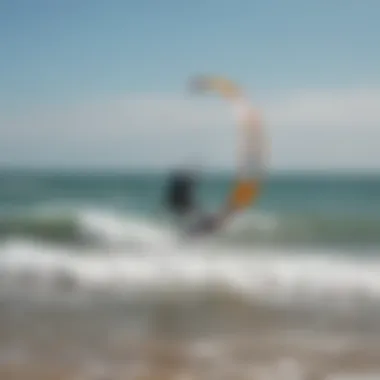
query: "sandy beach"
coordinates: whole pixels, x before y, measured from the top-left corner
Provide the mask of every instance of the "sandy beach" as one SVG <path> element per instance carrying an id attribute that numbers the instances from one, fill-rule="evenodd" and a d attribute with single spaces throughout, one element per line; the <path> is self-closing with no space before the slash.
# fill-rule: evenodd
<path id="1" fill-rule="evenodd" d="M 254 306 L 246 305 L 230 294 L 224 297 L 214 297 L 214 301 L 207 306 L 201 307 L 202 302 L 189 308 L 174 302 L 169 297 L 145 315 L 140 314 L 138 319 L 141 323 L 145 317 L 144 329 L 137 329 L 133 322 L 133 312 L 121 304 L 109 303 L 107 308 L 53 307 L 49 304 L 33 306 L 24 302 L 6 301 L 2 302 L 0 318 L 0 379 L 7 380 L 108 379 L 112 380 L 127 379 L 241 379 L 264 380 L 277 379 L 302 380 L 353 379 L 355 374 L 360 379 L 369 379 L 371 374 L 380 374 L 380 332 L 350 316 L 325 317 L 323 322 L 305 311 L 302 315 L 284 309 L 258 304 Z"/>

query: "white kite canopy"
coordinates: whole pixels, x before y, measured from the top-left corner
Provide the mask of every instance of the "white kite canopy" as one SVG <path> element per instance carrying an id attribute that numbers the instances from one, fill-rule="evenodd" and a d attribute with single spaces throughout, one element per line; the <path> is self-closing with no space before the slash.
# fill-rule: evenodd
<path id="1" fill-rule="evenodd" d="M 248 208 L 258 197 L 261 183 L 261 174 L 264 168 L 263 161 L 263 149 L 262 124 L 260 119 L 259 112 L 251 107 L 247 98 L 239 86 L 231 81 L 222 77 L 210 76 L 198 76 L 190 79 L 190 90 L 198 92 L 212 92 L 216 93 L 229 101 L 235 114 L 236 120 L 240 130 L 239 136 L 241 142 L 238 151 L 238 160 L 237 177 L 227 201 L 227 213 L 231 213 Z"/>

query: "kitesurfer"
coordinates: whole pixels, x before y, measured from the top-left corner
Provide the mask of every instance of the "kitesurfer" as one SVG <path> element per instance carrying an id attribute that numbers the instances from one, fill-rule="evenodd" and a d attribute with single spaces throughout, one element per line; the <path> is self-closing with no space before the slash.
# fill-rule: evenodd
<path id="1" fill-rule="evenodd" d="M 193 173 L 188 170 L 184 169 L 179 169 L 170 174 L 167 184 L 165 198 L 164 202 L 169 212 L 177 216 L 182 217 L 186 216 L 193 212 L 195 208 L 195 197 L 194 190 L 195 192 L 196 179 Z"/>
<path id="2" fill-rule="evenodd" d="M 250 107 L 246 98 L 238 86 L 226 79 L 215 77 L 201 76 L 194 79 L 189 85 L 192 90 L 205 92 L 210 91 L 217 92 L 232 103 L 240 128 L 241 142 L 238 148 L 238 158 L 236 174 L 233 187 L 229 193 L 227 201 L 215 214 L 204 213 L 195 200 L 195 195 L 199 179 L 192 170 L 177 170 L 170 177 L 167 184 L 165 205 L 169 213 L 177 217 L 177 221 L 184 231 L 191 235 L 202 235 L 214 232 L 222 227 L 230 216 L 247 209 L 258 196 L 261 185 L 261 172 L 264 167 L 262 160 L 263 157 L 262 125 L 258 111 Z"/>
<path id="3" fill-rule="evenodd" d="M 194 172 L 184 169 L 178 169 L 171 174 L 167 182 L 165 198 L 165 205 L 168 211 L 177 218 L 178 221 L 186 226 L 185 228 L 189 234 L 196 235 L 213 232 L 219 227 L 222 221 L 222 217 L 218 215 L 207 214 L 201 211 L 196 200 L 196 190 L 198 183 L 198 179 Z"/>

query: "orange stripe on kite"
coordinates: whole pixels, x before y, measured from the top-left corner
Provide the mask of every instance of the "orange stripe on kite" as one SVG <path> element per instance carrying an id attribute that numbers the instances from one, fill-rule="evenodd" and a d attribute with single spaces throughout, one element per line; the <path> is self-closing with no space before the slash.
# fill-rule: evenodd
<path id="1" fill-rule="evenodd" d="M 245 182 L 240 182 L 236 184 L 235 188 L 234 188 L 230 197 L 229 204 L 232 209 L 240 209 L 248 207 L 258 197 L 259 193 L 259 185 L 257 181 L 249 181 Z"/>

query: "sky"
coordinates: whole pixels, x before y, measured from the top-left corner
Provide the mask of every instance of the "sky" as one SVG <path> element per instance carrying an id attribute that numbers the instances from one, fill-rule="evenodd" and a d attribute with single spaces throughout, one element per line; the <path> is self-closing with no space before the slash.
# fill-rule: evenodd
<path id="1" fill-rule="evenodd" d="M 236 156 L 236 127 L 227 104 L 217 99 L 201 98 L 187 93 L 186 86 L 190 77 L 203 73 L 223 75 L 234 80 L 246 89 L 252 103 L 261 109 L 268 141 L 268 165 L 271 170 L 380 170 L 380 51 L 379 47 L 380 23 L 380 0 L 191 0 L 130 1 L 123 0 L 0 0 L 0 165 L 70 167 L 134 168 L 143 167 L 162 168 L 193 161 L 205 166 L 225 168 L 234 167 Z"/>

